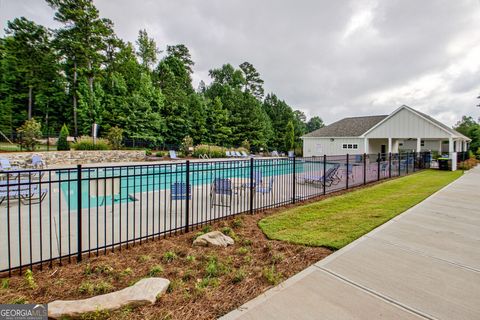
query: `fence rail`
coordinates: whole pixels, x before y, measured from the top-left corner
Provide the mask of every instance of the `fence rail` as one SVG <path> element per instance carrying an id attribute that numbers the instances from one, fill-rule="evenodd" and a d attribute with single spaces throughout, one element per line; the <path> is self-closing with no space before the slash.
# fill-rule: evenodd
<path id="1" fill-rule="evenodd" d="M 75 260 L 79 261 L 87 256 L 103 254 L 139 244 L 145 241 L 178 232 L 188 231 L 200 226 L 241 213 L 253 212 L 306 200 L 340 190 L 352 188 L 372 182 L 408 174 L 429 167 L 431 154 L 427 153 L 406 153 L 402 154 L 366 154 L 294 158 L 257 158 L 231 160 L 183 161 L 155 164 L 85 167 L 80 165 L 71 168 L 9 171 L 1 173 L 0 188 L 0 272 L 5 273 L 32 267 Z"/>

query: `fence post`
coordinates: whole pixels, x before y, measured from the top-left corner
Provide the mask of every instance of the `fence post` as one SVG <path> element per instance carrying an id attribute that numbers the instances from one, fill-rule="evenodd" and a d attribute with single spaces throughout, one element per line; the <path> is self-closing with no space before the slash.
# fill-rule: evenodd
<path id="1" fill-rule="evenodd" d="M 77 167 L 77 262 L 81 262 L 82 260 L 82 168 L 81 164 L 78 164 Z"/>
<path id="2" fill-rule="evenodd" d="M 185 211 L 186 216 L 185 223 L 185 232 L 188 232 L 189 230 L 189 222 L 190 224 L 189 217 L 190 201 L 189 197 L 190 193 L 190 162 L 188 159 L 186 162 L 186 200 Z"/>
<path id="3" fill-rule="evenodd" d="M 250 158 L 250 184 L 249 182 L 250 190 L 250 214 L 253 214 L 254 192 L 254 187 L 253 183 L 254 179 L 254 159 L 252 158 Z"/>
<path id="4" fill-rule="evenodd" d="M 296 157 L 294 154 L 293 161 L 293 173 L 292 177 L 293 183 L 292 190 L 293 196 L 292 200 L 292 204 L 295 204 L 296 200 Z"/>
<path id="5" fill-rule="evenodd" d="M 366 166 L 366 153 L 364 153 L 363 156 L 363 174 L 364 186 L 366 183 L 366 171 L 367 173 Z"/>
<path id="6" fill-rule="evenodd" d="M 415 172 L 416 163 L 418 158 L 417 157 L 417 152 L 414 152 L 413 155 L 413 172 Z"/>
<path id="7" fill-rule="evenodd" d="M 408 175 L 409 158 L 409 154 L 407 151 L 406 156 L 406 175 Z"/>
<path id="8" fill-rule="evenodd" d="M 349 167 L 349 155 L 347 152 L 346 159 L 346 189 L 348 189 L 349 185 L 349 171 L 348 173 Z"/>
<path id="9" fill-rule="evenodd" d="M 380 169 L 381 155 L 382 154 L 378 153 L 377 158 L 377 181 L 381 180 L 380 179 Z"/>
<path id="10" fill-rule="evenodd" d="M 392 160 L 391 162 L 392 158 L 392 154 L 393 153 L 389 152 L 389 178 L 391 178 L 391 170 Z"/>
<path id="11" fill-rule="evenodd" d="M 326 183 L 325 179 L 326 169 L 326 154 L 324 154 L 323 159 L 323 195 L 327 194 L 326 193 Z"/>
<path id="12" fill-rule="evenodd" d="M 398 175 L 400 178 L 401 174 L 401 155 L 400 150 L 397 154 L 398 162 Z"/>

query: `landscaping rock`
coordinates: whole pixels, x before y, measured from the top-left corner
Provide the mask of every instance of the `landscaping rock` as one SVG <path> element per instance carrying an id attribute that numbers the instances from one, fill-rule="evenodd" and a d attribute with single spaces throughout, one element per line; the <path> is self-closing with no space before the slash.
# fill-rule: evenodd
<path id="1" fill-rule="evenodd" d="M 156 300 L 161 294 L 165 293 L 170 283 L 169 280 L 162 278 L 144 278 L 132 286 L 123 289 L 118 291 L 81 300 L 72 300 L 68 301 L 62 300 L 57 300 L 48 304 L 48 317 L 53 319 L 70 318 L 77 318 L 86 313 L 100 311 L 110 311 L 119 309 L 125 306 L 136 306 L 150 304 L 154 304 Z"/>
<path id="2" fill-rule="evenodd" d="M 230 237 L 223 234 L 222 232 L 218 231 L 214 231 L 207 233 L 200 236 L 194 240 L 193 245 L 196 246 L 216 246 L 227 247 L 228 245 L 232 245 L 234 244 L 234 240 Z"/>

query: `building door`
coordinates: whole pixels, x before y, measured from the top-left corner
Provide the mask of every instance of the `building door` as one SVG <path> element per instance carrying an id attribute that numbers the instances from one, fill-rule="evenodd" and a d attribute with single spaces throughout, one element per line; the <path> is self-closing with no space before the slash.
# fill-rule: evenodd
<path id="1" fill-rule="evenodd" d="M 386 145 L 382 144 L 381 147 L 381 157 L 382 161 L 385 161 L 386 157 Z"/>

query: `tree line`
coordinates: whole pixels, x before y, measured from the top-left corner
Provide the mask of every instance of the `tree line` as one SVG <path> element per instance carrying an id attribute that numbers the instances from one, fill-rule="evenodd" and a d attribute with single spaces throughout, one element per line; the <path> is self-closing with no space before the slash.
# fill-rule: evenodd
<path id="1" fill-rule="evenodd" d="M 180 145 L 185 136 L 190 136 L 195 144 L 203 143 L 224 146 L 238 146 L 247 141 L 254 151 L 261 148 L 285 150 L 300 145 L 300 136 L 323 126 L 321 118 L 313 117 L 308 122 L 304 113 L 291 107 L 274 93 L 265 94 L 261 75 L 249 61 L 236 66 L 227 63 L 209 71 L 211 82 L 208 86 L 202 80 L 197 88 L 193 88 L 192 79 L 194 63 L 188 48 L 184 44 L 167 45 L 163 52 L 145 30 L 140 30 L 135 44 L 124 41 L 115 35 L 112 20 L 101 17 L 92 0 L 45 0 L 54 11 L 54 19 L 62 25 L 59 29 L 51 30 L 23 17 L 8 21 L 5 36 L 0 39 L 0 130 L 5 133 L 13 132 L 27 120 L 33 118 L 41 122 L 43 134 L 58 132 L 65 123 L 72 134 L 76 136 L 89 135 L 93 123 L 99 124 L 104 133 L 113 127 L 122 127 L 126 138 L 143 140 L 158 144 Z"/>

